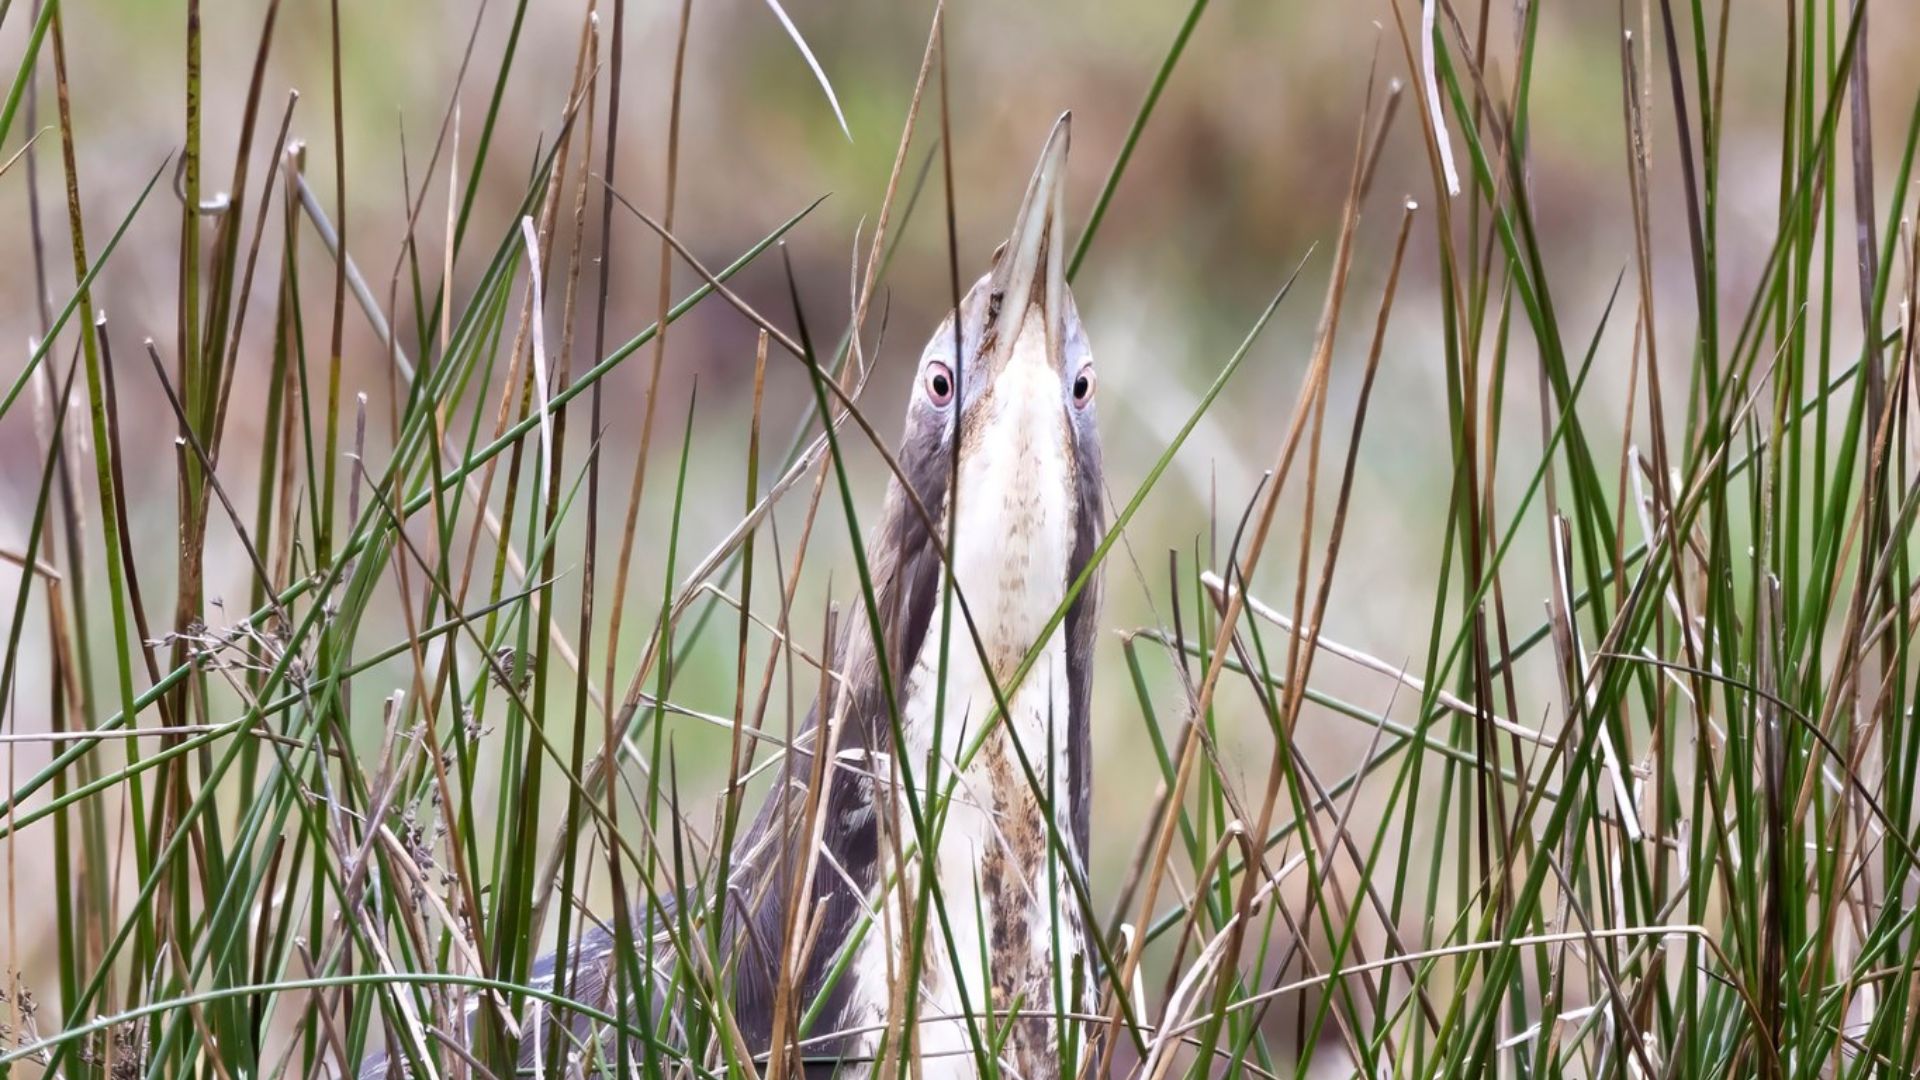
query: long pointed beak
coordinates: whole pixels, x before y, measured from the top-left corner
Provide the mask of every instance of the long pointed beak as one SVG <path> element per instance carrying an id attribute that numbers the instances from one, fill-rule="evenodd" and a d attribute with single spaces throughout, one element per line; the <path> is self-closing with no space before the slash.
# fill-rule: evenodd
<path id="1" fill-rule="evenodd" d="M 1066 308 L 1066 286 L 1064 270 L 1064 178 L 1070 138 L 1071 113 L 1062 113 L 1048 136 L 1018 212 L 1005 252 L 994 267 L 990 282 L 1006 324 L 996 335 L 992 367 L 998 371 L 1023 331 L 1029 308 L 1038 307 L 1045 320 L 1049 359 L 1057 369 L 1063 363 Z"/>

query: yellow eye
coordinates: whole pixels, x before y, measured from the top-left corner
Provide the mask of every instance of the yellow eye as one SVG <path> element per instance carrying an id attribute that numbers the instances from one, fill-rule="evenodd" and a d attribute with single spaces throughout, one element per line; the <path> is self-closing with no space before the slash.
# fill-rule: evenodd
<path id="1" fill-rule="evenodd" d="M 955 388 L 951 370 L 945 362 L 933 361 L 927 365 L 924 377 L 928 399 L 936 406 L 944 407 L 952 401 Z"/>

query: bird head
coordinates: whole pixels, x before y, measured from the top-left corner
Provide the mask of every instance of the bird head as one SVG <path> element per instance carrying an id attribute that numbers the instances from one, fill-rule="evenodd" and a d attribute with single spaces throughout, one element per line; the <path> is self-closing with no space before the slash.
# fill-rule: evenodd
<path id="1" fill-rule="evenodd" d="M 1086 335 L 1065 277 L 1064 190 L 1071 118 L 1062 115 L 1048 137 L 1006 240 L 995 253 L 991 268 L 968 291 L 923 349 L 910 402 L 902 454 L 930 508 L 952 527 L 956 580 L 995 652 L 1016 658 L 1032 645 L 1100 536 L 1100 452 L 1095 420 L 1096 375 Z"/>
<path id="2" fill-rule="evenodd" d="M 1062 116 L 1050 133 L 1017 214 L 1010 237 L 995 250 L 992 268 L 974 284 L 922 353 L 918 399 L 931 413 L 959 418 L 963 453 L 990 436 L 988 419 L 1005 411 L 992 409 L 993 400 L 1010 394 L 1009 379 L 1023 380 L 1043 367 L 1057 385 L 1049 396 L 1061 407 L 1063 419 L 1090 415 L 1095 390 L 1091 355 L 1064 273 L 1064 179 L 1070 135 L 1070 116 Z M 962 330 L 957 339 L 953 329 L 956 318 Z M 1031 393 L 1039 387 L 1022 385 L 1020 389 Z"/>

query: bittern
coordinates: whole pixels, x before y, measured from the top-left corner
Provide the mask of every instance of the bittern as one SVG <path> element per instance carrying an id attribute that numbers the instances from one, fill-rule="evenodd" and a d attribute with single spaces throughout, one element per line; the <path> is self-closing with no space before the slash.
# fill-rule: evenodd
<path id="1" fill-rule="evenodd" d="M 764 1069 L 774 1042 L 793 1039 L 800 1011 L 812 1011 L 802 1065 L 807 1075 L 863 1075 L 908 1040 L 924 1077 L 976 1076 L 987 1052 L 1005 1074 L 1033 1080 L 1071 1074 L 1053 1017 L 1088 1011 L 1096 979 L 1090 942 L 1068 875 L 1084 876 L 1090 829 L 1091 757 L 1089 718 L 1097 579 L 1067 602 L 1104 532 L 1101 455 L 1094 410 L 1096 380 L 1089 344 L 1064 275 L 1063 196 L 1070 118 L 1063 115 L 1050 133 L 1005 245 L 924 347 L 883 512 L 868 551 L 876 618 L 847 617 L 832 663 L 840 679 L 808 717 L 774 792 L 736 849 L 721 937 L 736 953 L 710 960 L 716 972 L 732 962 L 733 1023 Z M 634 1021 L 641 1010 L 613 1007 L 615 935 L 600 929 L 565 949 L 569 997 Z M 928 911 L 920 949 L 913 949 L 901 902 L 920 908 L 929 870 L 945 902 Z M 916 950 L 920 959 L 910 1041 L 898 1032 L 902 980 Z M 943 804 L 930 857 L 921 854 L 911 822 L 916 798 L 922 815 Z M 522 1066 L 554 1053 L 550 1028 L 523 1025 Z M 580 1039 L 591 1025 L 568 1025 L 570 1052 L 608 1060 L 607 1040 Z M 664 932 L 653 938 L 657 993 L 671 968 Z M 657 912 L 639 916 L 636 938 L 665 927 Z M 670 1039 L 685 1018 L 648 1011 Z M 826 787 L 809 820 L 808 784 L 818 775 Z M 554 959 L 538 964 L 535 982 L 551 986 Z"/>

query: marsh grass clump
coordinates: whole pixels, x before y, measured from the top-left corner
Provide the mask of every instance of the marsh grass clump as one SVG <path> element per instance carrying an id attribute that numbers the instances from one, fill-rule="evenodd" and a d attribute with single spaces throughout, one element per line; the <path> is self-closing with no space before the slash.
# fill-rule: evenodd
<path id="1" fill-rule="evenodd" d="M 707 116 L 685 110 L 694 3 L 643 21 L 621 0 L 552 5 L 461 5 L 462 27 L 410 45 L 459 58 L 391 155 L 354 96 L 399 91 L 357 54 L 418 28 L 351 3 L 169 12 L 180 64 L 116 63 L 54 2 L 0 6 L 18 61 L 0 112 L 0 176 L 21 285 L 2 306 L 25 361 L 0 373 L 0 432 L 11 460 L 0 566 L 7 629 L 0 673 L 0 1074 L 96 1078 L 349 1076 L 378 1054 L 420 1076 L 759 1076 L 831 1071 L 822 1003 L 782 965 L 766 1034 L 743 1031 L 735 1004 L 754 807 L 772 792 L 819 814 L 813 701 L 832 701 L 849 626 L 880 618 L 860 525 L 890 446 L 890 283 L 918 258 L 958 303 L 962 220 L 979 200 L 956 188 L 956 135 L 986 111 L 948 93 L 973 11 L 931 9 L 910 94 L 887 98 L 886 182 L 850 237 L 805 228 L 822 203 L 781 206 L 681 158 Z M 1048 839 L 1055 894 L 1089 943 L 1045 1010 L 1006 992 L 930 1018 L 917 987 L 978 891 L 881 882 L 846 937 L 826 941 L 802 888 L 772 947 L 847 968 L 862 934 L 890 944 L 871 1058 L 841 1063 L 851 1075 L 1005 1075 L 1008 1047 L 1055 1039 L 1060 1076 L 1897 1076 L 1920 1070 L 1919 812 L 1912 392 L 1920 250 L 1910 219 L 1920 94 L 1893 50 L 1901 9 L 1876 3 L 1475 5 L 1386 2 L 1371 64 L 1328 91 L 1342 144 L 1305 148 L 1337 196 L 1290 259 L 1209 283 L 1242 325 L 1202 381 L 1109 420 L 1106 523 L 1089 562 L 1127 619 L 1099 627 L 1096 729 L 1111 790 L 1085 861 Z M 1160 22 L 1169 42 L 1128 115 L 1090 101 L 1079 162 L 1111 158 L 1061 271 L 1078 279 L 1113 245 L 1117 206 L 1214 24 L 1198 0 Z M 147 94 L 178 100 L 167 157 L 88 173 L 106 104 Z M 846 109 L 791 4 L 762 11 L 834 120 L 797 138 L 872 130 L 872 110 Z M 738 409 L 706 405 L 668 377 L 683 342 L 734 349 Z M 685 193 L 702 184 L 744 196 L 721 235 L 755 232 L 731 250 L 675 216 Z M 878 828 L 902 864 L 937 841 L 955 791 L 927 783 L 927 814 Z M 844 307 L 825 315 L 799 248 L 852 254 Z M 124 263 L 172 308 L 155 321 L 119 316 Z M 1399 469 L 1442 478 L 1380 516 L 1377 475 Z M 1195 454 L 1231 451 L 1255 462 L 1252 483 L 1221 482 Z M 1176 467 L 1210 477 L 1204 501 L 1158 491 Z M 1541 161 L 1576 128 L 1584 175 Z M 667 36 L 661 67 L 627 62 L 640 33 Z M 1574 56 L 1586 95 L 1537 93 Z M 966 1034 L 947 1057 L 921 1045 L 936 1021 Z M 637 113 L 660 121 L 632 176 Z"/>

